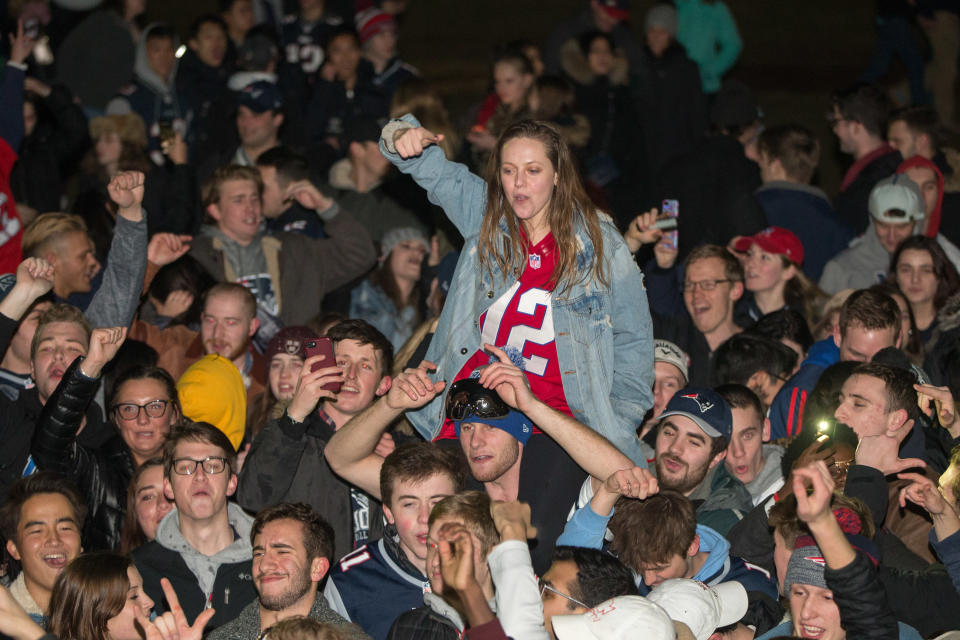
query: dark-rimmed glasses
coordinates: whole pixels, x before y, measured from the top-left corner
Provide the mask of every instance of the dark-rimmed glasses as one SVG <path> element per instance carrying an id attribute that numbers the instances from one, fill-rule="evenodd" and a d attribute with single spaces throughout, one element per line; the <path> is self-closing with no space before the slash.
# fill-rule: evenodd
<path id="1" fill-rule="evenodd" d="M 134 403 L 120 403 L 113 406 L 113 410 L 120 419 L 128 421 L 137 419 L 143 410 L 149 418 L 160 418 L 165 414 L 170 401 L 157 399 L 141 405 Z"/>
<path id="2" fill-rule="evenodd" d="M 189 458 L 178 458 L 173 460 L 173 470 L 175 474 L 185 476 L 190 476 L 195 474 L 199 466 L 202 466 L 204 473 L 211 475 L 215 475 L 223 472 L 227 467 L 227 460 L 223 457 L 207 457 L 201 460 Z"/>
<path id="3" fill-rule="evenodd" d="M 714 291 L 720 283 L 728 283 L 733 281 L 730 279 L 708 279 L 694 282 L 690 281 L 685 281 L 683 285 L 684 291 L 694 291 L 697 287 L 703 291 Z"/>

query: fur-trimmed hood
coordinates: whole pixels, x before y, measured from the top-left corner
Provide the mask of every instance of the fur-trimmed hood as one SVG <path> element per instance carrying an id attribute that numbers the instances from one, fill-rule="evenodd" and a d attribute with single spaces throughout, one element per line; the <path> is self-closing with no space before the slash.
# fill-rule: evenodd
<path id="1" fill-rule="evenodd" d="M 575 82 L 582 85 L 591 85 L 597 78 L 590 68 L 587 58 L 576 39 L 570 39 L 563 44 L 560 51 L 561 66 L 564 72 Z M 629 68 L 627 59 L 623 51 L 619 48 L 615 48 L 613 52 L 614 56 L 614 65 L 609 77 L 611 83 L 617 85 L 627 85 Z"/>
<path id="2" fill-rule="evenodd" d="M 937 314 L 938 324 L 941 331 L 947 331 L 960 327 L 960 292 L 948 298 L 944 305 Z"/>

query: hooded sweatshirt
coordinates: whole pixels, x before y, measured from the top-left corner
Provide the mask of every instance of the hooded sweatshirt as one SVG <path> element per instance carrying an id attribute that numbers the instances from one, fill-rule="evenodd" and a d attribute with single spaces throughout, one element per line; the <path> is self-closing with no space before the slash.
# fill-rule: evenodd
<path id="1" fill-rule="evenodd" d="M 228 503 L 227 507 L 229 522 L 236 535 L 234 540 L 229 546 L 212 556 L 205 555 L 195 549 L 186 539 L 180 530 L 178 512 L 174 510 L 164 517 L 157 529 L 156 541 L 162 546 L 181 555 L 186 564 L 196 578 L 201 589 L 208 597 L 212 594 L 215 579 L 220 565 L 243 562 L 252 559 L 252 549 L 250 543 L 250 534 L 254 519 L 236 505 Z"/>
<path id="2" fill-rule="evenodd" d="M 882 244 L 877 234 L 874 221 L 871 216 L 866 232 L 852 242 L 848 248 L 829 261 L 825 266 L 819 284 L 820 288 L 832 295 L 845 288 L 861 289 L 877 284 L 885 277 L 890 263 L 891 255 Z"/>
<path id="3" fill-rule="evenodd" d="M 134 82 L 123 89 L 106 107 L 107 115 L 134 113 L 140 115 L 147 127 L 148 139 L 148 148 L 152 160 L 160 166 L 164 163 L 159 136 L 159 121 L 171 121 L 176 131 L 186 137 L 190 116 L 188 110 L 182 102 L 176 90 L 176 83 L 178 60 L 175 58 L 169 79 L 161 78 L 149 65 L 146 50 L 146 43 L 151 31 L 162 25 L 154 22 L 145 29 L 137 46 L 134 65 Z M 173 45 L 175 51 L 179 46 L 179 39 L 174 36 Z"/>

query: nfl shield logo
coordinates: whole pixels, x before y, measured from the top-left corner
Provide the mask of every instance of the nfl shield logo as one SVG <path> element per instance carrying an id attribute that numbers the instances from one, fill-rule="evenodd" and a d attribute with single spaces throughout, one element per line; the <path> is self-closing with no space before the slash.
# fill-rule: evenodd
<path id="1" fill-rule="evenodd" d="M 532 269 L 536 270 L 541 268 L 541 256 L 538 254 L 531 254 L 529 257 L 529 264 Z"/>

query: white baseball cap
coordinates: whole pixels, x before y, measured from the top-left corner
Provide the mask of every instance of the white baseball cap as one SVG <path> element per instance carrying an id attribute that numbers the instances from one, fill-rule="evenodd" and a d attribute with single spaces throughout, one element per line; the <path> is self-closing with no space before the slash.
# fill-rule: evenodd
<path id="1" fill-rule="evenodd" d="M 716 629 L 739 622 L 747 612 L 748 602 L 746 591 L 742 584 L 734 581 L 721 583 L 712 587 L 696 580 L 688 579 L 669 579 L 656 586 L 647 596 L 649 600 L 661 606 L 673 620 L 682 622 L 688 626 L 697 640 L 707 640 Z"/>
<path id="2" fill-rule="evenodd" d="M 641 637 L 647 640 L 675 640 L 677 636 L 673 622 L 667 612 L 660 606 L 641 596 L 618 596 L 600 604 L 584 614 L 554 616 L 551 621 L 557 640 L 630 640 Z"/>
<path id="3" fill-rule="evenodd" d="M 880 222 L 891 224 L 901 224 L 923 220 L 925 212 L 925 206 L 922 191 L 906 174 L 896 174 L 877 183 L 870 193 L 868 203 L 868 208 L 874 219 Z M 898 215 L 891 215 L 892 210 Z"/>

